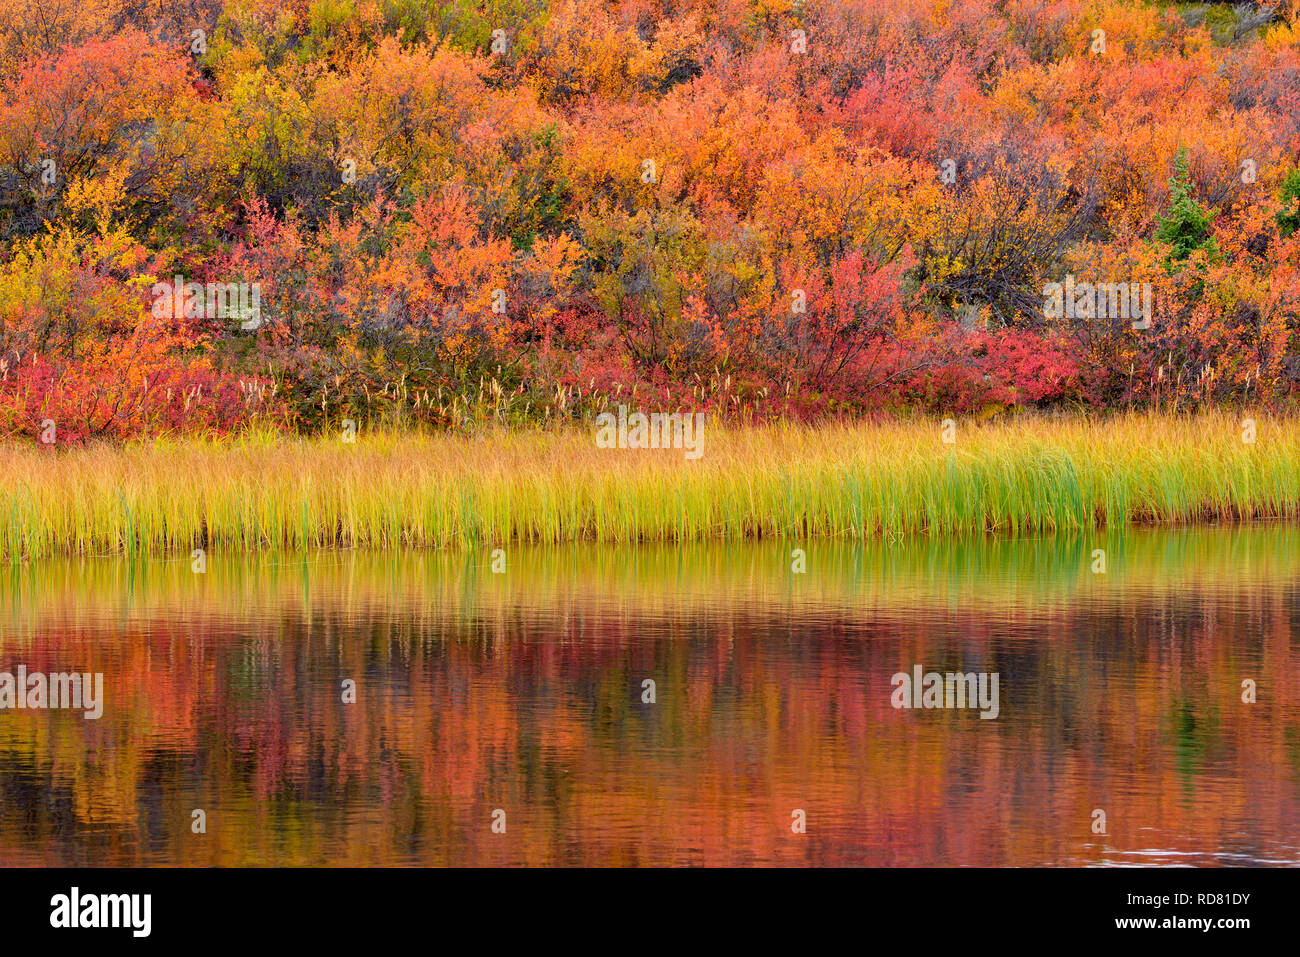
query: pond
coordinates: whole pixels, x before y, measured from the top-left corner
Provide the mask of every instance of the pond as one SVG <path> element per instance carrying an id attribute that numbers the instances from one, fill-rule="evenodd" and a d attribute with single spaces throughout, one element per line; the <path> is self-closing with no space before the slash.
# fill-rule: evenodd
<path id="1" fill-rule="evenodd" d="M 0 672 L 51 677 L 45 706 L 0 708 L 0 865 L 197 865 L 1099 865 L 1300 863 L 1300 528 L 1267 526 L 1115 531 L 1096 536 L 559 548 L 425 552 L 208 555 L 202 574 L 189 559 L 68 559 L 0 568 Z M 103 675 L 97 708 L 56 707 L 55 674 Z M 945 675 L 970 676 L 971 700 L 955 699 Z"/>

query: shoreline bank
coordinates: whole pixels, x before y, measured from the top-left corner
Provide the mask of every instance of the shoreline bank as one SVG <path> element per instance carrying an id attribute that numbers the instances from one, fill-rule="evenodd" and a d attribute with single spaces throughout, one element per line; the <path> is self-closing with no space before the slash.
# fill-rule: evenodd
<path id="1" fill-rule="evenodd" d="M 0 444 L 0 563 L 64 555 L 185 554 L 196 548 L 247 553 L 266 549 L 460 547 L 523 542 L 534 544 L 897 537 L 972 532 L 1047 532 L 1112 526 L 1300 518 L 1300 418 L 1245 417 L 1218 412 L 1190 416 L 1128 415 L 1104 420 L 1025 418 L 982 424 L 928 420 L 810 426 L 729 427 L 707 423 L 703 456 L 692 461 L 676 449 L 600 448 L 590 430 L 504 431 L 473 436 L 358 432 L 354 440 L 256 435 L 219 442 L 177 439 L 64 449 Z"/>

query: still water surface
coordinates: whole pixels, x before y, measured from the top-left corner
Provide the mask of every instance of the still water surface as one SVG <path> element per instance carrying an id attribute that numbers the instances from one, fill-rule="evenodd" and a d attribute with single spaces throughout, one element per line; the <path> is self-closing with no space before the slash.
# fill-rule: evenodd
<path id="1" fill-rule="evenodd" d="M 505 574 L 492 574 L 490 551 L 209 557 L 206 574 L 193 574 L 190 561 L 71 560 L 0 569 L 0 670 L 103 672 L 104 716 L 92 721 L 73 711 L 0 710 L 0 864 L 577 865 L 951 865 L 1300 864 L 1300 529 L 1266 528 L 1146 531 L 1082 538 L 806 545 L 806 572 L 791 571 L 791 544 L 507 550 Z M 894 709 L 891 676 L 914 669 L 997 673 L 999 717 L 982 721 L 977 710 Z M 1094 548 L 1106 550 L 1106 573 L 1093 574 Z M 1257 682 L 1257 702 L 1242 702 L 1243 680 Z M 193 810 L 206 812 L 206 833 L 192 833 Z M 794 810 L 805 812 L 807 833 L 791 833 Z M 344 680 L 356 681 L 356 703 L 343 703 Z M 505 834 L 491 828 L 496 810 L 504 811 Z"/>

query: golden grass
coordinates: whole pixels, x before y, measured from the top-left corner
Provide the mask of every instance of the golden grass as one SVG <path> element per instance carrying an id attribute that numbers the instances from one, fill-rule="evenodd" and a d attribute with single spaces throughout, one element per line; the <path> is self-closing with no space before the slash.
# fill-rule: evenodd
<path id="1" fill-rule="evenodd" d="M 474 437 L 362 433 L 355 444 L 257 434 L 222 443 L 169 440 L 65 450 L 11 444 L 0 447 L 0 554 L 6 562 L 63 554 L 89 555 L 185 552 L 199 545 L 221 552 L 330 547 L 457 547 L 510 542 L 669 542 L 751 538 L 890 537 L 914 534 L 1080 530 L 1109 525 L 1297 516 L 1300 511 L 1300 419 L 1258 417 L 1256 442 L 1243 442 L 1241 416 L 1216 413 L 1189 417 L 1133 415 L 1104 420 L 1023 418 L 988 424 L 958 423 L 955 444 L 943 444 L 938 421 L 729 428 L 705 423 L 702 459 L 688 461 L 682 451 L 599 449 L 590 430 L 501 432 Z"/>

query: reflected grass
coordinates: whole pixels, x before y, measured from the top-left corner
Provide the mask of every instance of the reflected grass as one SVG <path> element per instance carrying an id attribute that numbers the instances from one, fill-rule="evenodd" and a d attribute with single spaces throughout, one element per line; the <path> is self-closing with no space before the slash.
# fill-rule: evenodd
<path id="1" fill-rule="evenodd" d="M 170 620 L 257 623 L 259 617 L 311 617 L 316 613 L 358 620 L 396 616 L 433 627 L 469 616 L 515 615 L 524 610 L 560 618 L 573 608 L 599 606 L 609 613 L 633 617 L 706 615 L 719 608 L 743 608 L 757 615 L 799 606 L 803 612 L 860 616 L 944 605 L 972 612 L 1019 609 L 1036 612 L 1080 602 L 1141 600 L 1167 593 L 1261 592 L 1300 580 L 1300 527 L 1283 523 L 1218 528 L 1144 529 L 1120 528 L 1085 535 L 1065 533 L 1043 537 L 956 536 L 932 540 L 744 544 L 524 546 L 508 549 L 505 574 L 493 574 L 490 550 L 327 551 L 214 556 L 203 575 L 192 573 L 188 559 L 126 558 L 44 560 L 0 569 L 0 635 L 13 639 L 52 627 Z M 792 571 L 793 548 L 803 548 L 806 573 Z M 1105 551 L 1106 573 L 1094 573 L 1096 549 Z"/>

